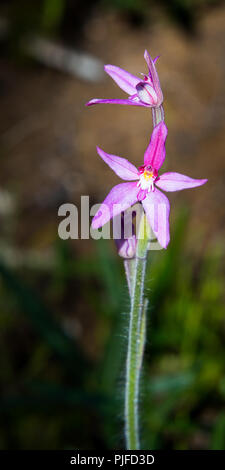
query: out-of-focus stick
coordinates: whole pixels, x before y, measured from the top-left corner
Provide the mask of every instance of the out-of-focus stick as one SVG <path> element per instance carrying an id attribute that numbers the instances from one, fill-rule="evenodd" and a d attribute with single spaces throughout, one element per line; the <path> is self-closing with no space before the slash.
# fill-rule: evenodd
<path id="1" fill-rule="evenodd" d="M 79 52 L 65 46 L 53 42 L 49 39 L 36 35 L 29 35 L 22 38 L 19 46 L 25 53 L 48 67 L 50 67 L 67 73 L 83 80 L 95 82 L 101 81 L 104 75 L 102 62 L 98 59 L 89 54 L 83 52 Z M 9 22 L 4 18 L 0 18 L 0 40 L 6 39 L 10 34 L 11 27 Z"/>

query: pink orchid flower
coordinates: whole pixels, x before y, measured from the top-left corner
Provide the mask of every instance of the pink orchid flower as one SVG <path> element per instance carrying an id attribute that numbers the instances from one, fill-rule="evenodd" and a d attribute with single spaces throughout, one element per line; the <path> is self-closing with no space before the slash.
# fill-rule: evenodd
<path id="1" fill-rule="evenodd" d="M 97 229 L 101 227 L 111 219 L 126 210 L 137 202 L 141 202 L 150 225 L 161 246 L 165 249 L 170 241 L 169 222 L 170 204 L 168 198 L 160 191 L 156 187 L 168 192 L 197 187 L 206 183 L 208 179 L 193 179 L 187 176 L 173 172 L 165 173 L 159 176 L 158 172 L 162 165 L 165 159 L 165 143 L 167 135 L 167 126 L 161 121 L 154 129 L 148 146 L 144 155 L 144 165 L 137 169 L 134 165 L 127 160 L 118 156 L 108 154 L 97 146 L 97 151 L 100 156 L 119 177 L 124 180 L 129 181 L 115 186 L 111 190 L 97 212 L 92 221 L 92 228 Z"/>
<path id="2" fill-rule="evenodd" d="M 150 107 L 159 107 L 162 103 L 163 97 L 158 76 L 155 65 L 158 58 L 157 56 L 153 61 L 146 49 L 144 55 L 144 57 L 147 63 L 149 72 L 148 75 L 143 74 L 143 80 L 118 67 L 113 65 L 106 65 L 104 69 L 118 85 L 123 90 L 130 96 L 126 99 L 93 99 L 86 104 L 88 106 L 101 103 L 110 103 L 126 105 Z"/>

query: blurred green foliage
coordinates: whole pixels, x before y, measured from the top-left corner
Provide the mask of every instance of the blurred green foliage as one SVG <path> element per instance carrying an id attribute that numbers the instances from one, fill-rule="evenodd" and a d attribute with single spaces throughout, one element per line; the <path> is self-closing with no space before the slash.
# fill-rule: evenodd
<path id="1" fill-rule="evenodd" d="M 94 242 L 96 252 L 91 255 L 74 255 L 68 242 L 56 242 L 52 267 L 47 271 L 33 267 L 11 269 L 6 262 L 0 262 L 0 384 L 1 388 L 0 421 L 0 448 L 40 448 L 45 449 L 76 448 L 109 449 L 123 447 L 123 389 L 129 303 L 121 259 L 116 256 L 113 247 L 109 241 Z M 225 329 L 224 312 L 224 253 L 219 243 L 202 251 L 201 255 L 195 256 L 185 248 L 185 235 L 188 221 L 186 215 L 182 213 L 173 232 L 173 239 L 167 251 L 149 253 L 148 280 L 148 294 L 150 307 L 148 314 L 148 333 L 141 387 L 141 404 L 143 448 L 183 449 L 198 448 L 225 449 L 225 373 L 224 350 Z"/>
<path id="2" fill-rule="evenodd" d="M 58 28 L 58 27 L 62 20 L 64 14 L 65 6 L 65 0 L 46 0 L 43 4 L 43 8 L 41 17 L 42 21 L 42 26 L 43 30 L 49 31 L 53 31 Z"/>

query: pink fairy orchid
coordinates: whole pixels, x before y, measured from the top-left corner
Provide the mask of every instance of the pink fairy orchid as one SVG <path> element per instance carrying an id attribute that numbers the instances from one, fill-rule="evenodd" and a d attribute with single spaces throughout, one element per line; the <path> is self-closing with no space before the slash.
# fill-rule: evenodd
<path id="1" fill-rule="evenodd" d="M 165 143 L 167 135 L 167 126 L 161 121 L 154 129 L 148 146 L 144 155 L 144 165 L 137 169 L 134 165 L 127 160 L 118 156 L 108 154 L 97 146 L 97 151 L 100 156 L 121 179 L 134 182 L 127 182 L 114 186 L 107 196 L 94 217 L 92 221 L 93 230 L 101 227 L 111 219 L 126 210 L 137 202 L 141 202 L 145 211 L 148 221 L 160 244 L 165 249 L 170 241 L 169 222 L 170 204 L 168 198 L 160 191 L 156 187 L 168 192 L 197 187 L 202 185 L 208 181 L 205 179 L 193 179 L 187 176 L 173 172 L 165 173 L 159 176 L 158 172 L 162 165 L 165 159 Z"/>
<path id="2" fill-rule="evenodd" d="M 144 57 L 147 63 L 149 72 L 148 75 L 143 74 L 143 80 L 118 67 L 113 65 L 106 65 L 104 69 L 118 85 L 123 90 L 129 95 L 128 99 L 93 99 L 86 104 L 88 106 L 101 103 L 110 103 L 126 105 L 150 107 L 160 107 L 163 101 L 163 97 L 158 76 L 155 65 L 158 58 L 157 56 L 153 61 L 146 49 L 144 55 Z"/>

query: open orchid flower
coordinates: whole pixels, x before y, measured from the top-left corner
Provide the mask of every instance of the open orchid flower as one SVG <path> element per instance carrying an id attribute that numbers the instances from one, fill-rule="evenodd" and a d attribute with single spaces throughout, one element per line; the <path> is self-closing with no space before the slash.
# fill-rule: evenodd
<path id="1" fill-rule="evenodd" d="M 114 186 L 98 210 L 92 221 L 92 225 L 93 229 L 98 229 L 114 217 L 127 209 L 139 200 L 142 204 L 151 227 L 161 246 L 165 249 L 170 241 L 169 220 L 170 204 L 168 198 L 160 191 L 157 188 L 170 192 L 200 186 L 208 181 L 205 179 L 193 179 L 187 176 L 173 172 L 165 173 L 159 176 L 158 172 L 163 164 L 165 157 L 165 143 L 167 135 L 167 127 L 162 121 L 154 128 L 150 142 L 144 154 L 144 165 L 137 169 L 134 165 L 127 160 L 118 156 L 107 154 L 101 149 L 97 147 L 97 151 L 100 156 L 121 179 L 130 181 Z"/>
<path id="2" fill-rule="evenodd" d="M 89 106 L 102 103 L 110 103 L 126 105 L 150 107 L 159 107 L 163 101 L 163 97 L 158 76 L 155 65 L 158 58 L 157 56 L 153 61 L 146 49 L 144 55 L 144 57 L 148 66 L 148 75 L 143 74 L 143 80 L 118 67 L 113 65 L 105 65 L 104 69 L 118 85 L 123 90 L 129 95 L 127 99 L 93 99 L 85 105 Z"/>

